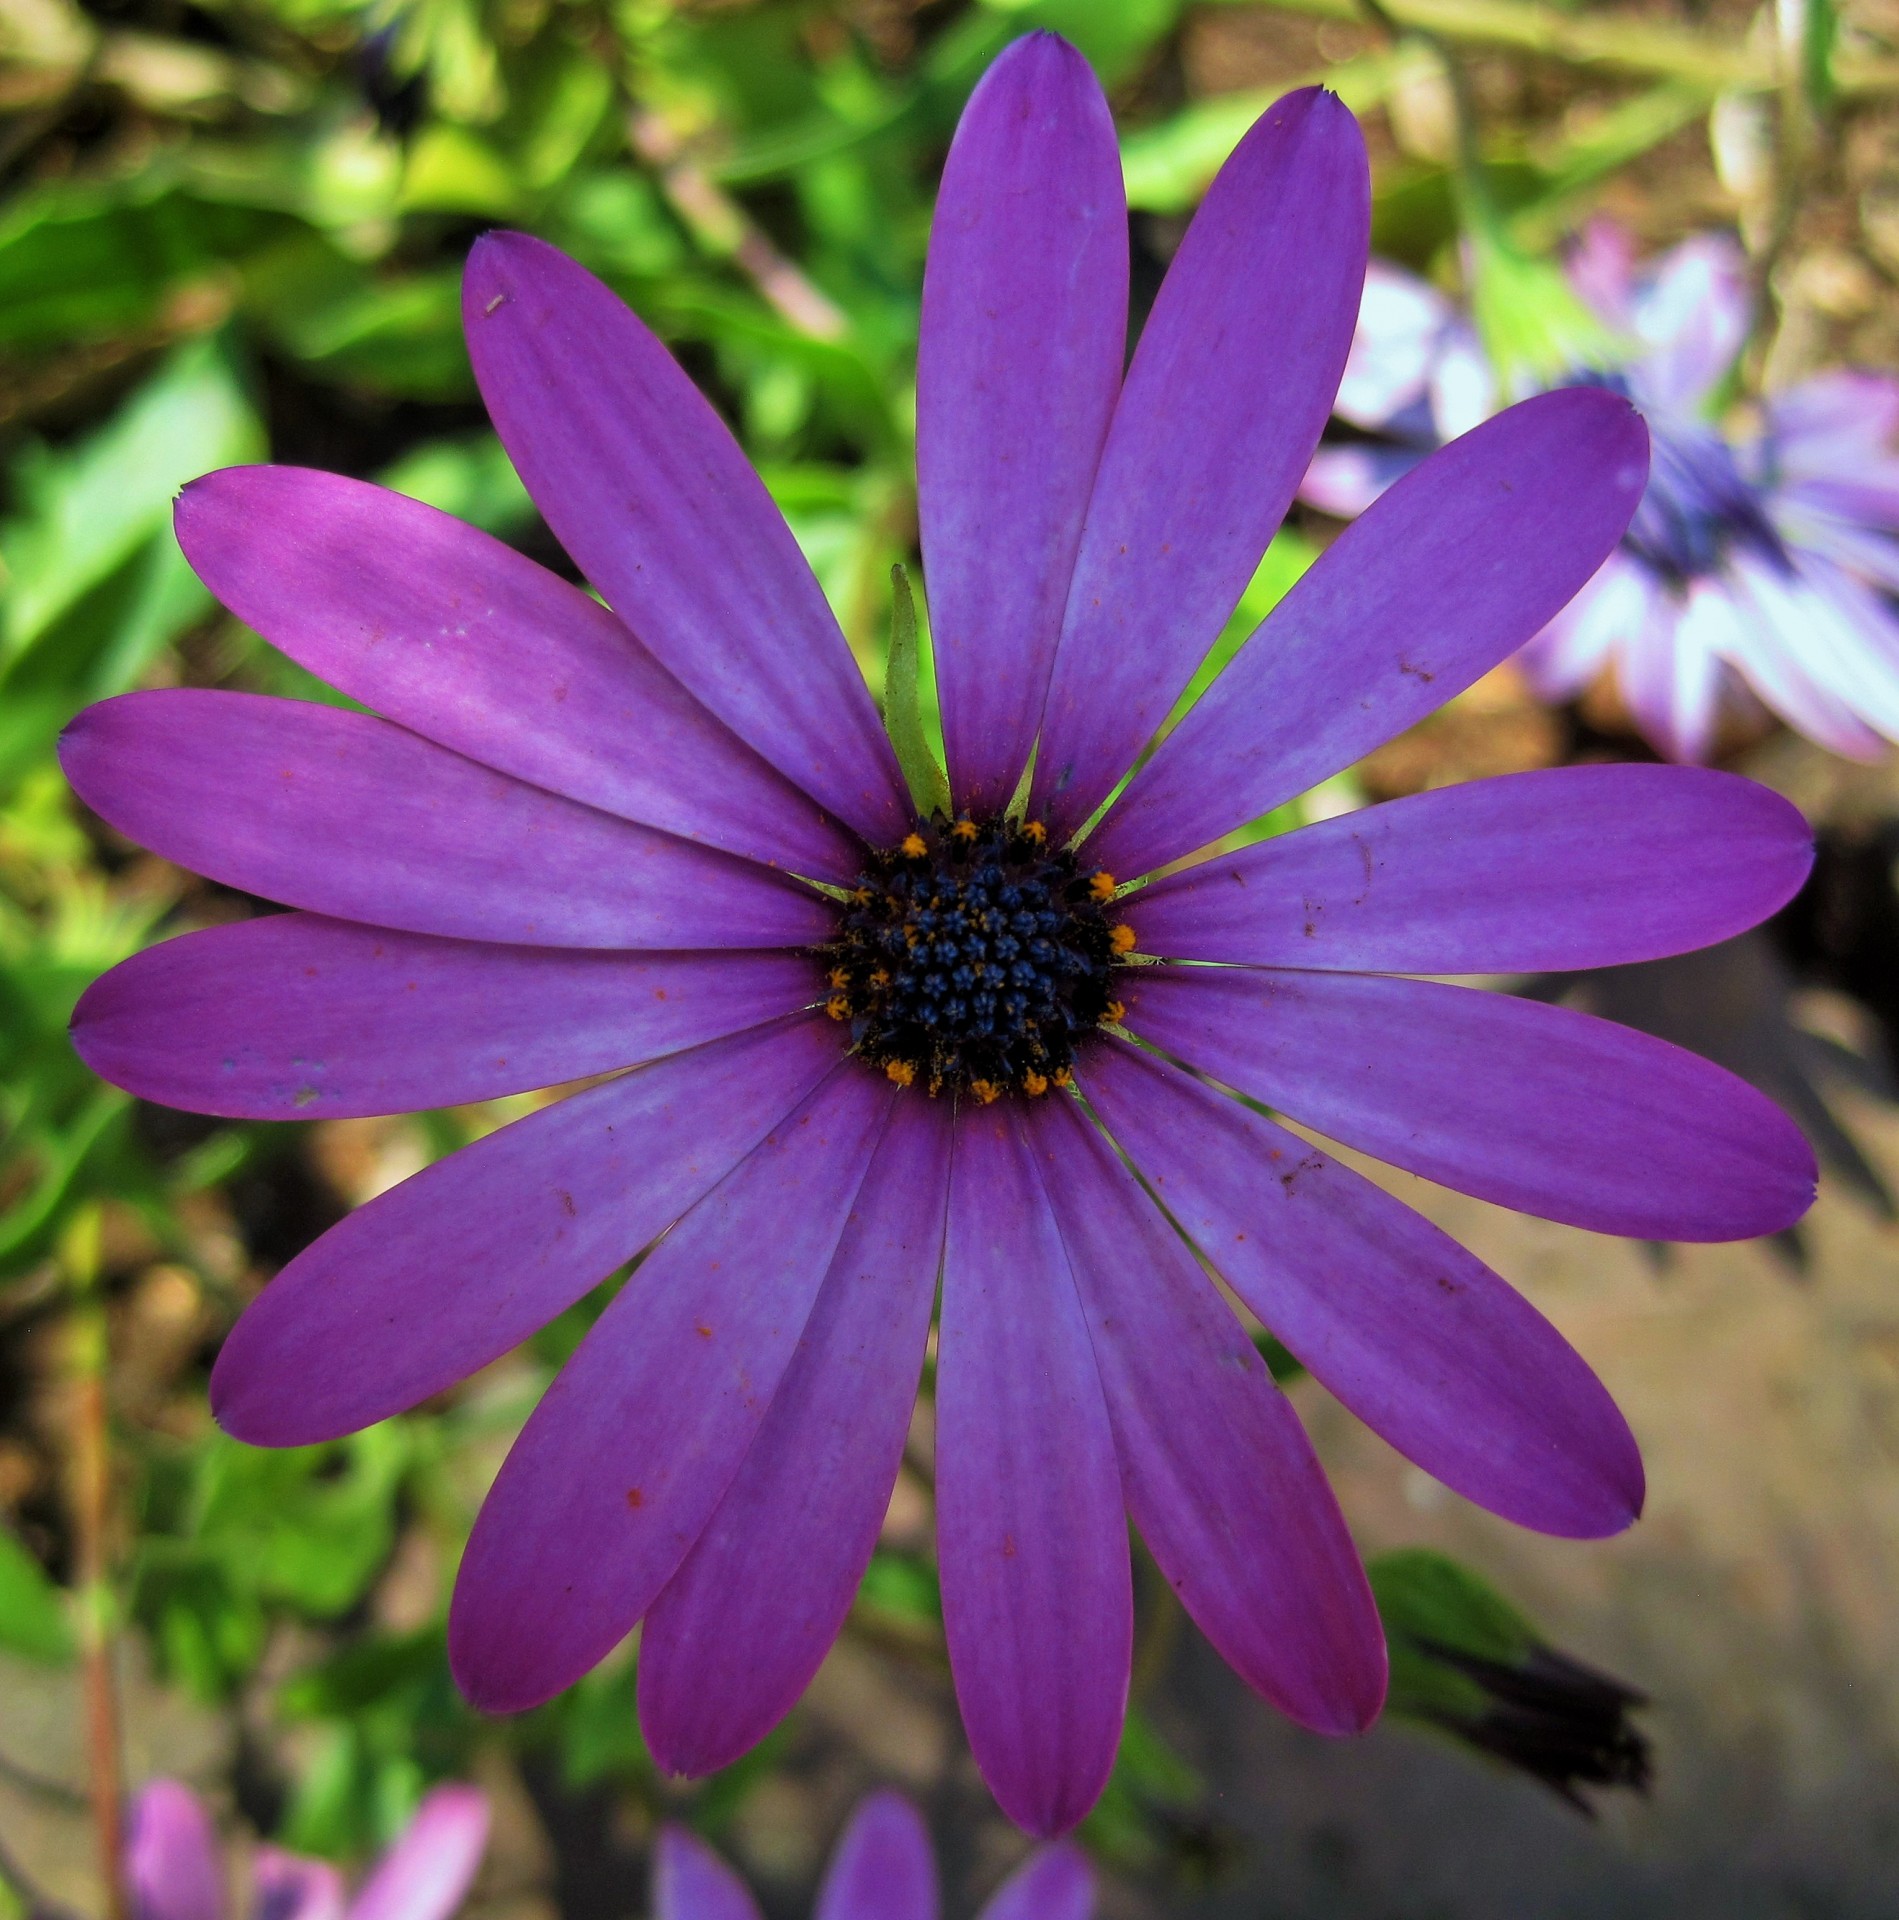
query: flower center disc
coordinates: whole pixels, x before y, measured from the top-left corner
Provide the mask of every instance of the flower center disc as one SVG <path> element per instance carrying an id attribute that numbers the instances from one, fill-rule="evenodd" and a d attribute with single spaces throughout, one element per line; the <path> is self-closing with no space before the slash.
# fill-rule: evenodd
<path id="1" fill-rule="evenodd" d="M 1040 822 L 936 818 L 918 823 L 897 847 L 873 855 L 840 912 L 838 936 L 822 950 L 831 985 L 830 1015 L 851 1024 L 853 1051 L 901 1086 L 920 1085 L 931 1094 L 967 1092 L 984 1104 L 1013 1089 L 1034 1096 L 1067 1082 L 1079 1040 L 1123 1012 L 1111 989 L 1114 967 L 1133 944 L 1132 931 L 1109 920 L 1115 889 L 1109 874 L 1080 864 L 1071 852 L 1050 850 Z"/>

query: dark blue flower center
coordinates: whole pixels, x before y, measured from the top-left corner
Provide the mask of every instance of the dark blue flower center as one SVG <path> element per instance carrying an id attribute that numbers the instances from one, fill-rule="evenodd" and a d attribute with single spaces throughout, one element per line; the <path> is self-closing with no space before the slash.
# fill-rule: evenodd
<path id="1" fill-rule="evenodd" d="M 850 1023 L 853 1051 L 898 1084 L 992 1100 L 1011 1090 L 1037 1096 L 1067 1083 L 1079 1041 L 1122 1012 L 1113 992 L 1113 969 L 1133 944 L 1132 932 L 1111 921 L 1114 880 L 1064 850 L 1051 850 L 1039 822 L 935 818 L 918 823 L 897 847 L 873 855 L 840 912 L 839 934 L 821 951 L 829 974 L 831 1016 Z"/>
<path id="2" fill-rule="evenodd" d="M 1738 547 L 1780 561 L 1785 552 L 1756 491 L 1739 470 L 1730 446 L 1714 428 L 1694 418 L 1643 409 L 1651 440 L 1651 468 L 1647 487 L 1624 539 L 1624 546 L 1668 584 L 1679 587 L 1720 570 Z M 1586 383 L 1605 386 L 1629 396 L 1628 382 L 1619 373 L 1585 375 Z"/>

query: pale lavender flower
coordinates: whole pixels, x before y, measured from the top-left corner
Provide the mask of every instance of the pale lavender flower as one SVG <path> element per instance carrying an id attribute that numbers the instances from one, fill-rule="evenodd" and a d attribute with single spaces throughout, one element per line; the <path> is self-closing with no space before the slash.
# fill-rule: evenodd
<path id="1" fill-rule="evenodd" d="M 886 1790 L 868 1797 L 857 1809 L 838 1844 L 820 1890 L 813 1920 L 937 1920 L 939 1909 L 937 1878 L 929 1840 L 919 1813 L 903 1796 Z M 740 1879 L 720 1857 L 681 1827 L 663 1828 L 653 1862 L 653 1920 L 760 1920 L 758 1907 Z M 977 1920 L 1089 1920 L 1093 1912 L 1093 1877 L 1085 1855 L 1069 1841 L 1037 1850 L 984 1906 Z"/>
<path id="2" fill-rule="evenodd" d="M 486 1844 L 489 1816 L 487 1797 L 472 1786 L 444 1785 L 427 1794 L 404 1831 L 351 1897 L 341 1874 L 330 1864 L 265 1845 L 253 1853 L 250 1920 L 446 1920 L 459 1908 L 473 1880 Z M 124 1869 L 133 1920 L 225 1920 L 230 1910 L 225 1868 L 215 1826 L 199 1797 L 181 1783 L 161 1778 L 146 1785 L 134 1799 L 127 1822 Z"/>
<path id="3" fill-rule="evenodd" d="M 1578 368 L 1573 383 L 1610 386 L 1633 400 L 1650 426 L 1650 481 L 1625 538 L 1589 585 L 1526 648 L 1520 659 L 1541 694 L 1564 700 L 1610 671 L 1638 728 L 1668 758 L 1699 762 L 1711 752 L 1723 713 L 1762 703 L 1817 743 L 1854 758 L 1875 758 L 1899 732 L 1899 613 L 1887 595 L 1899 589 L 1899 381 L 1864 373 L 1824 373 L 1768 398 L 1750 417 L 1725 418 L 1726 387 L 1747 333 L 1750 298 L 1741 250 L 1725 235 L 1699 235 L 1639 269 L 1625 234 L 1602 221 L 1590 228 L 1568 263 L 1573 288 L 1627 350 L 1613 367 Z M 1301 495 L 1324 510 L 1353 518 L 1429 451 L 1495 411 L 1501 395 L 1469 321 L 1440 291 L 1383 262 L 1372 265 L 1337 414 L 1379 438 L 1323 447 L 1308 473 Z"/>

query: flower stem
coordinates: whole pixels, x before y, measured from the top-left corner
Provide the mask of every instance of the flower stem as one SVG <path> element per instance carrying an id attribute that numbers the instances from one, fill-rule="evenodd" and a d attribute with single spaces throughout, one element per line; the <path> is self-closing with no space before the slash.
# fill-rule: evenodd
<path id="1" fill-rule="evenodd" d="M 106 1309 L 99 1287 L 100 1216 L 96 1206 L 84 1209 L 62 1238 L 62 1258 L 75 1293 L 69 1360 L 73 1415 L 73 1447 L 71 1491 L 89 1781 L 106 1920 L 128 1920 L 122 1857 L 124 1799 L 115 1640 L 116 1612 L 110 1565 L 111 1458 L 107 1380 L 109 1351 Z"/>

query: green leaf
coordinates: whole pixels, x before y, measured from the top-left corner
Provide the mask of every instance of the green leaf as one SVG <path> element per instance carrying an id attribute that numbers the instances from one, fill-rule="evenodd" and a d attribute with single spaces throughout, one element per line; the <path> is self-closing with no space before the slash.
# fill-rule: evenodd
<path id="1" fill-rule="evenodd" d="M 73 1653 L 72 1636 L 59 1589 L 33 1556 L 10 1532 L 0 1529 L 0 1646 L 33 1660 L 51 1664 L 67 1662 Z"/>
<path id="2" fill-rule="evenodd" d="M 883 702 L 884 721 L 917 809 L 922 815 L 949 811 L 951 802 L 947 779 L 932 750 L 924 728 L 921 698 L 921 652 L 915 606 L 906 569 L 900 564 L 892 567 L 893 611 Z"/>
<path id="3" fill-rule="evenodd" d="M 102 426 L 69 448 L 28 447 L 15 464 L 13 479 L 18 511 L 0 532 L 0 553 L 8 588 L 0 641 L 0 673 L 12 680 L 23 657 L 44 643 L 58 659 L 36 670 L 36 679 L 91 693 L 103 675 L 118 685 L 210 603 L 192 581 L 171 533 L 172 500 L 182 483 L 215 468 L 263 456 L 262 426 L 220 345 L 206 340 L 181 349 Z M 103 593 L 106 610 L 61 631 L 61 621 Z"/>

